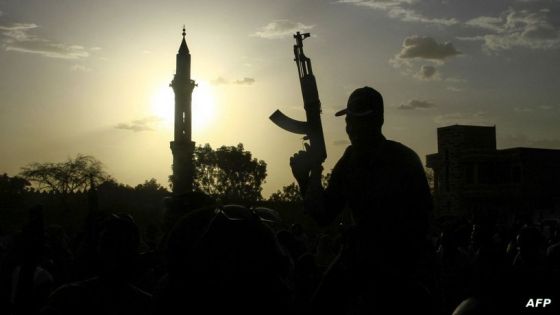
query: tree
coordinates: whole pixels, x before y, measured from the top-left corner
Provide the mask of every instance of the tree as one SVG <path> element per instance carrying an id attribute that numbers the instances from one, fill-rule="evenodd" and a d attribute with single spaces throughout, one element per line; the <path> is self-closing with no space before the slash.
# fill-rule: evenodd
<path id="1" fill-rule="evenodd" d="M 164 195 L 169 193 L 169 192 L 166 188 L 159 184 L 155 178 L 151 178 L 150 180 L 144 180 L 146 181 L 142 184 L 138 184 L 133 190 L 139 193 L 153 195 L 164 194 Z"/>
<path id="2" fill-rule="evenodd" d="M 273 193 L 269 198 L 269 201 L 280 202 L 299 202 L 303 200 L 300 190 L 299 186 L 294 182 Z M 321 183 L 324 188 L 327 188 L 331 173 L 325 174 L 327 175 L 321 174 Z"/>
<path id="3" fill-rule="evenodd" d="M 282 190 L 278 190 L 278 191 L 274 193 L 269 197 L 269 201 L 280 202 L 299 202 L 303 200 L 300 191 L 299 186 L 295 183 L 290 183 L 292 184 L 282 187 Z"/>
<path id="4" fill-rule="evenodd" d="M 194 185 L 196 190 L 201 191 L 213 197 L 225 202 L 243 202 L 250 203 L 262 200 L 262 185 L 265 181 L 266 175 L 266 162 L 253 158 L 251 152 L 245 150 L 241 143 L 236 146 L 222 146 L 214 151 L 209 144 L 195 148 L 194 156 L 195 176 Z"/>
<path id="5" fill-rule="evenodd" d="M 89 190 L 93 184 L 96 186 L 105 181 L 108 177 L 103 168 L 101 162 L 91 156 L 79 154 L 74 158 L 68 158 L 66 162 L 53 163 L 49 162 L 43 163 L 32 163 L 22 168 L 20 175 L 27 180 L 36 183 L 38 191 L 46 191 L 64 195 L 81 191 Z"/>
<path id="6" fill-rule="evenodd" d="M 26 187 L 30 186 L 32 184 L 27 180 L 19 176 L 10 177 L 5 173 L 0 176 L 0 194 L 5 195 L 22 195 L 26 191 Z"/>
<path id="7" fill-rule="evenodd" d="M 25 179 L 17 176 L 11 177 L 5 173 L 0 176 L 0 207 L 11 206 L 21 204 L 25 192 L 29 190 L 26 188 L 32 184 Z"/>

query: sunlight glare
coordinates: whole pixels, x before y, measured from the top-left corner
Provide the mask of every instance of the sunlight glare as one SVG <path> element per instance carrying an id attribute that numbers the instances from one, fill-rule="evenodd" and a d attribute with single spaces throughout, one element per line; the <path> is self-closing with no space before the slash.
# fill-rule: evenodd
<path id="1" fill-rule="evenodd" d="M 193 133 L 202 131 L 209 127 L 211 127 L 211 123 L 215 120 L 216 113 L 215 112 L 215 105 L 214 92 L 211 85 L 205 81 L 197 81 L 198 86 L 193 90 L 192 112 L 193 128 Z"/>
<path id="2" fill-rule="evenodd" d="M 192 124 L 193 132 L 198 132 L 202 131 L 208 127 L 215 117 L 215 102 L 212 88 L 210 84 L 204 81 L 199 81 L 193 92 L 192 99 Z M 173 129 L 174 123 L 174 93 L 172 88 L 168 84 L 164 84 L 157 89 L 152 98 L 151 105 L 151 113 L 162 120 L 164 128 L 169 129 Z"/>
<path id="3" fill-rule="evenodd" d="M 164 128 L 169 129 L 173 129 L 174 123 L 174 94 L 172 88 L 168 84 L 164 84 L 159 87 L 155 92 L 152 97 L 151 108 L 152 114 L 156 116 L 162 120 Z"/>

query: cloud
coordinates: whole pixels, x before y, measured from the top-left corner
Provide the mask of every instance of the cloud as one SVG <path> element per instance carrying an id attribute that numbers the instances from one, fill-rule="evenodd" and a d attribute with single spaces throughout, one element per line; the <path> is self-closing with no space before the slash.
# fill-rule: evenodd
<path id="1" fill-rule="evenodd" d="M 458 38 L 464 40 L 482 41 L 484 49 L 489 53 L 502 51 L 511 49 L 515 47 L 524 47 L 534 49 L 550 49 L 560 47 L 560 27 L 551 16 L 551 11 L 547 9 L 533 9 L 529 10 L 525 9 L 521 10 L 510 8 L 495 17 L 483 16 L 472 19 L 466 22 L 465 25 L 480 29 L 488 32 L 474 36 Z"/>
<path id="2" fill-rule="evenodd" d="M 419 100 L 410 100 L 406 103 L 402 104 L 397 109 L 404 110 L 427 109 L 429 109 L 435 107 L 435 104 L 431 103 L 431 102 Z"/>
<path id="3" fill-rule="evenodd" d="M 455 112 L 457 113 L 449 113 L 438 115 L 434 117 L 434 122 L 439 125 L 451 125 L 455 124 L 476 125 L 492 125 L 489 119 L 485 117 L 486 113 L 481 111 L 478 112 L 470 113 Z"/>
<path id="4" fill-rule="evenodd" d="M 422 65 L 420 69 L 414 76 L 415 77 L 422 80 L 438 80 L 440 79 L 439 74 L 437 70 L 434 66 L 428 65 Z"/>
<path id="5" fill-rule="evenodd" d="M 497 17 L 480 16 L 472 19 L 466 22 L 465 21 L 465 25 L 475 27 L 486 29 L 498 32 L 502 30 L 501 23 L 502 25 L 502 19 L 498 17 Z"/>
<path id="6" fill-rule="evenodd" d="M 424 80 L 441 80 L 440 72 L 435 65 L 441 65 L 451 58 L 463 54 L 455 48 L 452 43 L 448 42 L 439 43 L 432 37 L 414 35 L 405 38 L 400 51 L 395 56 L 389 60 L 389 64 L 398 69 L 401 69 L 402 75 L 411 76 L 417 79 Z M 431 61 L 431 65 L 421 65 L 417 71 L 419 63 L 425 63 Z"/>
<path id="7" fill-rule="evenodd" d="M 514 110 L 516 112 L 522 113 L 526 113 L 533 112 L 533 109 L 529 107 L 515 107 Z"/>
<path id="8" fill-rule="evenodd" d="M 302 32 L 310 29 L 314 27 L 314 25 L 306 25 L 302 23 L 284 19 L 279 20 L 275 20 L 262 27 L 256 32 L 252 36 L 268 39 L 278 39 L 283 38 L 290 37 L 298 31 Z"/>
<path id="9" fill-rule="evenodd" d="M 549 105 L 543 105 L 539 106 L 539 109 L 548 111 L 549 110 L 554 109 L 554 107 Z"/>
<path id="10" fill-rule="evenodd" d="M 255 83 L 255 78 L 245 77 L 242 79 L 237 80 L 233 81 L 229 81 L 229 80 L 223 77 L 219 76 L 219 77 L 213 80 L 211 80 L 211 84 L 216 85 L 225 85 L 229 84 L 242 85 L 251 85 Z"/>
<path id="11" fill-rule="evenodd" d="M 403 42 L 401 51 L 396 56 L 397 59 L 425 59 L 438 62 L 442 62 L 447 59 L 461 54 L 461 52 L 455 49 L 452 43 L 449 42 L 439 43 L 434 39 L 430 37 L 420 36 L 415 35 L 405 38 Z"/>
<path id="12" fill-rule="evenodd" d="M 10 51 L 35 54 L 50 58 L 69 59 L 81 59 L 89 56 L 89 52 L 82 45 L 72 45 L 53 41 L 39 36 L 32 32 L 39 27 L 35 24 L 31 23 L 14 23 L 8 26 L 0 26 L 0 42 L 6 51 Z"/>
<path id="13" fill-rule="evenodd" d="M 21 41 L 32 40 L 36 38 L 29 34 L 28 31 L 39 27 L 33 23 L 14 23 L 9 26 L 0 26 L 0 33 L 4 36 L 6 41 Z"/>
<path id="14" fill-rule="evenodd" d="M 63 44 L 45 43 L 37 42 L 30 42 L 26 43 L 22 43 L 18 45 L 7 45 L 5 49 L 8 51 L 13 51 L 26 53 L 37 54 L 42 56 L 51 58 L 70 59 L 77 59 L 84 58 L 89 56 L 88 52 L 84 50 L 82 46 L 73 45 L 69 46 Z"/>
<path id="15" fill-rule="evenodd" d="M 130 121 L 132 122 L 129 123 L 120 123 L 115 126 L 116 129 L 126 130 L 130 130 L 134 132 L 146 131 L 150 131 L 154 130 L 153 125 L 158 123 L 162 121 L 163 119 L 157 116 L 152 116 L 137 120 Z"/>
<path id="16" fill-rule="evenodd" d="M 212 85 L 224 85 L 229 83 L 229 81 L 224 78 L 220 76 L 221 77 L 219 77 L 215 79 L 210 81 Z"/>
<path id="17" fill-rule="evenodd" d="M 75 64 L 70 67 L 71 71 L 78 72 L 91 72 L 92 70 L 92 69 L 84 65 L 79 64 Z"/>
<path id="18" fill-rule="evenodd" d="M 459 92 L 463 91 L 463 89 L 452 86 L 449 86 L 445 88 L 448 90 L 454 92 Z"/>
<path id="19" fill-rule="evenodd" d="M 371 9 L 385 11 L 390 18 L 394 18 L 406 22 L 414 22 L 432 24 L 447 26 L 458 24 L 460 22 L 454 18 L 442 18 L 428 17 L 421 14 L 411 7 L 416 3 L 420 3 L 419 1 L 411 0 L 339 0 L 338 3 L 349 4 L 361 7 L 365 7 Z"/>
<path id="20" fill-rule="evenodd" d="M 255 79 L 247 77 L 246 77 L 241 80 L 238 80 L 234 81 L 234 84 L 241 85 L 253 85 L 251 84 L 255 83 Z"/>
<path id="21" fill-rule="evenodd" d="M 446 82 L 457 83 L 466 83 L 467 81 L 467 80 L 463 78 L 453 77 L 449 77 L 445 79 Z"/>
<path id="22" fill-rule="evenodd" d="M 537 110 L 542 111 L 552 111 L 550 110 L 556 109 L 556 107 L 548 105 L 538 105 L 540 106 L 535 106 L 531 107 L 527 106 L 519 107 L 514 107 L 514 112 L 525 113 L 533 112 Z"/>

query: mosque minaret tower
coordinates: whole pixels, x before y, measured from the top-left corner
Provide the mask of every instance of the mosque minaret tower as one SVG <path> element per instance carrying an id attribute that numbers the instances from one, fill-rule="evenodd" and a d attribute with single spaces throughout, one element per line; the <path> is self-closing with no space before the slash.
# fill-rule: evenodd
<path id="1" fill-rule="evenodd" d="M 186 33 L 183 26 L 182 41 L 179 50 L 176 56 L 176 72 L 170 85 L 173 89 L 175 96 L 174 138 L 170 143 L 170 147 L 173 155 L 173 163 L 172 167 L 173 173 L 171 181 L 172 183 L 172 190 L 174 194 L 181 194 L 193 191 L 193 178 L 194 172 L 193 159 L 193 155 L 195 144 L 192 140 L 192 114 L 191 107 L 193 90 L 196 85 L 194 80 L 191 79 L 191 56 L 185 39 Z"/>

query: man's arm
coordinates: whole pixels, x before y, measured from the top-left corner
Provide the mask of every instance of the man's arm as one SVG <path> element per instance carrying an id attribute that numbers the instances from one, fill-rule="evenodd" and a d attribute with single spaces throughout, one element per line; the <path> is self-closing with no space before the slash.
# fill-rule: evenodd
<path id="1" fill-rule="evenodd" d="M 343 209 L 346 203 L 343 192 L 343 173 L 344 155 L 333 170 L 326 191 L 322 186 L 321 182 L 322 166 L 318 165 L 312 166 L 309 160 L 309 154 L 305 151 L 300 151 L 291 158 L 290 163 L 293 174 L 297 181 L 304 201 L 305 212 L 312 216 L 319 225 L 324 226 L 330 224 L 338 215 Z"/>

